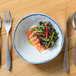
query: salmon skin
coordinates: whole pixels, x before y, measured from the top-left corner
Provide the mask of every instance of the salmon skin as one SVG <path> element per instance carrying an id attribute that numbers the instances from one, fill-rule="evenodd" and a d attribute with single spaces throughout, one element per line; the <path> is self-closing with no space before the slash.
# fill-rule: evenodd
<path id="1" fill-rule="evenodd" d="M 41 52 L 45 50 L 45 47 L 40 44 L 40 40 L 39 39 L 36 35 L 36 31 L 35 31 L 31 29 L 29 29 L 26 33 L 27 37 L 31 40 L 29 41 L 32 42 L 33 46 L 35 46 L 38 51 Z M 33 28 L 35 28 L 34 26 Z"/>

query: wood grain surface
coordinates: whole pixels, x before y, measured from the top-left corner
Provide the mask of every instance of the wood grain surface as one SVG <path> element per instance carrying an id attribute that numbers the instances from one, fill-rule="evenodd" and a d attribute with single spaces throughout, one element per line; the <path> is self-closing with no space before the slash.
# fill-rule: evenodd
<path id="1" fill-rule="evenodd" d="M 74 41 L 75 43 L 75 34 L 74 30 L 72 26 L 71 19 L 72 15 L 76 10 L 76 0 L 0 0 L 0 14 L 2 21 L 2 29 L 0 33 L 1 34 L 0 39 L 0 65 L 1 63 L 0 72 L 0 76 L 76 76 L 76 66 L 73 65 L 73 54 L 75 45 Z M 29 14 L 36 13 L 42 13 L 46 14 L 50 16 L 54 19 L 55 19 L 62 29 L 65 37 L 65 8 L 67 4 L 68 8 L 67 11 L 68 17 L 67 16 L 68 32 L 68 50 L 69 56 L 70 68 L 68 73 L 66 73 L 63 71 L 63 67 L 62 67 L 64 51 L 64 46 L 61 52 L 56 58 L 49 62 L 44 64 L 36 65 L 31 64 L 27 62 L 26 62 L 19 57 L 16 53 L 14 49 L 12 44 L 12 40 L 14 29 L 18 21 L 23 17 Z M 13 23 L 11 31 L 10 30 L 9 41 L 10 51 L 12 59 L 12 64 L 11 71 L 7 71 L 6 66 L 6 31 L 4 25 L 4 11 L 7 11 L 5 10 L 10 10 L 12 15 Z"/>

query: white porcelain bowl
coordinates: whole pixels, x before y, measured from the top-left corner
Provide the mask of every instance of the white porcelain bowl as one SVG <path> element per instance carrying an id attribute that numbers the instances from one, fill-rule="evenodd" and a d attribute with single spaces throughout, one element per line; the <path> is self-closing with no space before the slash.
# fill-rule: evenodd
<path id="1" fill-rule="evenodd" d="M 23 18 L 18 22 L 16 27 L 14 31 L 13 40 L 13 45 L 15 49 L 15 50 L 20 57 L 24 60 L 30 63 L 35 64 L 39 64 L 47 62 L 55 58 L 60 52 L 62 48 L 63 44 L 63 39 L 64 41 L 63 34 L 63 33 L 60 27 L 57 22 L 47 15 L 43 14 L 39 14 L 41 13 L 37 14 L 33 14 L 26 16 Z M 57 32 L 59 32 L 58 37 L 59 35 L 59 38 L 56 43 L 54 47 L 53 45 L 53 47 L 48 49 L 41 53 L 39 53 L 37 49 L 33 46 L 31 46 L 28 42 L 27 37 L 25 33 L 32 25 L 37 24 L 41 21 L 44 21 L 42 22 L 47 21 L 48 21 L 52 23 Z"/>

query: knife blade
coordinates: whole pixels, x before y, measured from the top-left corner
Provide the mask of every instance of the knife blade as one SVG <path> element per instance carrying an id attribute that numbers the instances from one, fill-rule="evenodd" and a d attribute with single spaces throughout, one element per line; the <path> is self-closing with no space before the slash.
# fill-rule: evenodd
<path id="1" fill-rule="evenodd" d="M 66 10 L 65 15 L 66 13 L 65 18 L 65 44 L 64 53 L 63 66 L 64 71 L 67 72 L 69 71 L 69 64 L 68 51 L 68 43 L 67 30 L 67 7 L 66 5 Z"/>

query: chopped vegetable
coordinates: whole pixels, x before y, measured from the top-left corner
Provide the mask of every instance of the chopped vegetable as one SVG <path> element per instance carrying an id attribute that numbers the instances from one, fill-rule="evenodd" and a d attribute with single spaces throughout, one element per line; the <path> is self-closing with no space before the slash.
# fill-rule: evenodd
<path id="1" fill-rule="evenodd" d="M 46 34 L 42 33 L 38 33 L 38 35 L 46 36 Z M 51 36 L 49 36 L 47 37 L 51 38 Z"/>
<path id="2" fill-rule="evenodd" d="M 44 33 L 46 32 L 40 29 L 35 29 L 33 28 L 32 30 L 43 33 Z"/>
<path id="3" fill-rule="evenodd" d="M 36 28 L 32 28 L 32 30 L 36 31 L 35 35 L 39 38 L 40 42 L 40 44 L 46 48 L 48 48 L 54 45 L 59 37 L 58 36 L 58 32 L 56 32 L 55 28 L 53 26 L 50 22 L 39 22 L 39 25 L 36 26 Z M 33 34 L 33 36 L 34 36 L 34 35 Z"/>
<path id="4" fill-rule="evenodd" d="M 44 41 L 49 41 L 50 38 L 47 38 L 47 39 L 44 37 L 38 37 L 40 38 Z"/>
<path id="5" fill-rule="evenodd" d="M 49 36 L 50 39 L 52 36 Z"/>
<path id="6" fill-rule="evenodd" d="M 52 40 L 54 36 L 54 32 L 52 35 L 52 37 L 49 42 L 47 46 L 47 49 L 51 43 Z"/>
<path id="7" fill-rule="evenodd" d="M 45 24 L 46 32 L 46 40 L 48 37 L 48 29 L 47 24 Z"/>
<path id="8" fill-rule="evenodd" d="M 38 35 L 41 35 L 46 36 L 46 34 L 42 33 L 38 33 Z"/>

